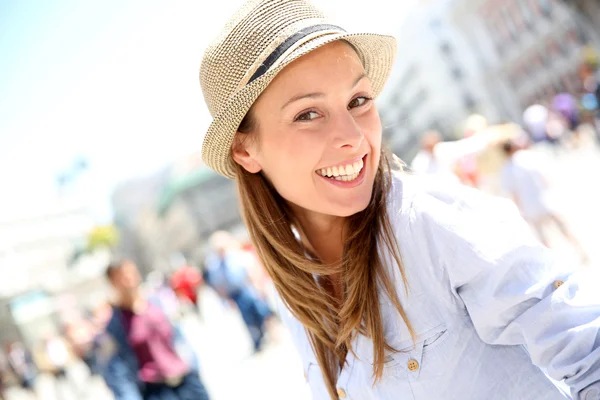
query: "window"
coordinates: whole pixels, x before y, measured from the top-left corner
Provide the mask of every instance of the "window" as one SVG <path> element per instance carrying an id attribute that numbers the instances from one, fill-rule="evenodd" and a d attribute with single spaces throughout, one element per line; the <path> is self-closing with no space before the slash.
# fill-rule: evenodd
<path id="1" fill-rule="evenodd" d="M 465 93 L 463 99 L 464 105 L 466 109 L 470 111 L 474 110 L 476 106 L 476 102 L 472 95 L 469 93 Z"/>
<path id="2" fill-rule="evenodd" d="M 588 43 L 589 39 L 588 35 L 583 26 L 582 24 L 578 25 L 577 32 L 579 40 L 579 43 L 583 45 Z"/>
<path id="3" fill-rule="evenodd" d="M 509 33 L 514 42 L 518 39 L 517 35 L 517 29 L 515 23 L 509 10 L 507 5 L 505 5 L 501 10 L 502 15 Z"/>
<path id="4" fill-rule="evenodd" d="M 461 81 L 464 75 L 463 76 L 463 72 L 461 68 L 457 66 L 454 66 L 451 71 L 452 77 L 457 81 Z"/>
<path id="5" fill-rule="evenodd" d="M 427 100 L 429 96 L 427 90 L 428 89 L 422 88 L 412 99 L 409 104 L 410 110 L 410 112 L 412 112 L 420 107 Z"/>
<path id="6" fill-rule="evenodd" d="M 538 53 L 538 57 L 541 62 L 542 66 L 545 67 L 549 66 L 551 62 L 551 60 L 548 53 L 545 49 L 543 49 Z"/>
<path id="7" fill-rule="evenodd" d="M 449 42 L 442 42 L 440 45 L 440 51 L 444 54 L 448 56 L 452 55 L 452 47 Z"/>
<path id="8" fill-rule="evenodd" d="M 552 16 L 552 1 L 550 0 L 538 0 L 538 7 L 541 14 L 542 15 L 549 18 Z"/>
<path id="9" fill-rule="evenodd" d="M 553 59 L 559 56 L 560 54 L 560 49 L 557 43 L 554 39 L 548 39 L 546 43 L 547 52 L 550 58 Z"/>
<path id="10" fill-rule="evenodd" d="M 524 25 L 525 25 L 523 16 L 518 2 L 509 2 L 507 5 L 508 14 L 510 15 L 515 25 L 516 31 L 517 34 L 521 34 L 524 30 Z"/>
<path id="11" fill-rule="evenodd" d="M 518 3 L 524 23 L 526 28 L 530 30 L 533 28 L 533 12 L 532 12 L 530 0 L 518 0 Z"/>

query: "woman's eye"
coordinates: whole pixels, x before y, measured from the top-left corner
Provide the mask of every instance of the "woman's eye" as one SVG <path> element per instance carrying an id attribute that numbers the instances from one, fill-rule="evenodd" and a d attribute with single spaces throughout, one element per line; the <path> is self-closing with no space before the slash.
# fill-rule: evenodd
<path id="1" fill-rule="evenodd" d="M 295 121 L 310 121 L 318 117 L 318 113 L 314 111 L 309 111 L 301 114 L 296 117 Z"/>
<path id="2" fill-rule="evenodd" d="M 370 100 L 370 98 L 362 96 L 354 98 L 348 105 L 349 110 L 350 109 L 362 106 L 363 105 L 368 101 Z"/>

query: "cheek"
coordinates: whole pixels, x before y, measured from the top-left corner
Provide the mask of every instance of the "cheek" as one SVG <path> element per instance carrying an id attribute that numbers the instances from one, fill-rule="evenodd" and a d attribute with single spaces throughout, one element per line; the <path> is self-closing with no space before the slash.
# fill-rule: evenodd
<path id="1" fill-rule="evenodd" d="M 380 117 L 375 109 L 373 109 L 367 114 L 361 118 L 357 119 L 357 123 L 373 150 L 378 153 L 381 147 L 382 135 L 382 129 Z"/>
<path id="2" fill-rule="evenodd" d="M 261 151 L 260 162 L 264 173 L 283 197 L 291 201 L 295 201 L 291 197 L 295 198 L 309 190 L 309 186 L 314 186 L 315 170 L 323 151 L 323 144 L 317 133 L 313 132 L 309 134 L 300 132 L 282 134 L 279 138 L 263 142 Z"/>

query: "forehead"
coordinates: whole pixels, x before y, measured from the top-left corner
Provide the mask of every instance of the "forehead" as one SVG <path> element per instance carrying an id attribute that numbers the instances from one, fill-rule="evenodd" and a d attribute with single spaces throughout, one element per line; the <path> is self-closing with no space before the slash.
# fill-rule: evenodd
<path id="1" fill-rule="evenodd" d="M 305 55 L 294 61 L 287 66 L 278 74 L 265 91 L 270 92 L 284 85 L 287 91 L 293 88 L 301 89 L 302 87 L 319 83 L 318 77 L 329 77 L 333 74 L 340 79 L 333 81 L 329 79 L 324 80 L 329 84 L 344 80 L 348 77 L 353 79 L 365 70 L 357 54 L 349 43 L 339 40 L 323 46 Z M 311 78 L 308 82 L 305 78 Z"/>
<path id="2" fill-rule="evenodd" d="M 114 269 L 114 270 L 113 274 L 116 275 L 121 274 L 124 272 L 129 272 L 136 269 L 136 267 L 134 263 L 130 262 L 125 262 L 119 267 Z"/>

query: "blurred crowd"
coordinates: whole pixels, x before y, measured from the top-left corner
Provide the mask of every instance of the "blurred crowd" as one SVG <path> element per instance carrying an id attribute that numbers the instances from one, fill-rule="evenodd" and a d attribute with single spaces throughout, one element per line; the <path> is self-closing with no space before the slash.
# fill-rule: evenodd
<path id="1" fill-rule="evenodd" d="M 441 179 L 452 180 L 497 195 L 507 197 L 515 203 L 524 218 L 545 245 L 550 246 L 549 229 L 557 230 L 572 246 L 579 256 L 583 266 L 589 262 L 588 255 L 572 231 L 564 215 L 564 209 L 557 199 L 560 194 L 555 184 L 557 168 L 555 158 L 565 153 L 597 148 L 600 143 L 600 124 L 598 102 L 600 87 L 596 79 L 587 82 L 588 90 L 579 100 L 571 94 L 562 93 L 552 98 L 548 105 L 536 104 L 527 107 L 523 114 L 523 125 L 509 122 L 491 126 L 484 117 L 476 114 L 470 116 L 465 123 L 464 138 L 445 142 L 437 131 L 426 131 L 422 137 L 420 150 L 410 165 L 412 172 L 431 175 Z"/>
<path id="2" fill-rule="evenodd" d="M 90 395 L 87 382 L 100 379 L 117 400 L 197 400 L 211 398 L 201 378 L 202 363 L 194 347 L 182 329 L 183 321 L 190 318 L 202 320 L 199 292 L 205 287 L 217 293 L 226 309 L 237 310 L 247 329 L 255 353 L 261 352 L 274 322 L 273 289 L 250 244 L 240 242 L 229 232 L 219 231 L 212 235 L 204 265 L 197 267 L 181 261 L 168 275 L 154 271 L 143 279 L 135 263 L 130 260 L 113 261 L 106 269 L 106 278 L 112 290 L 112 296 L 93 310 L 82 310 L 81 314 L 65 322 L 60 334 L 47 337 L 36 346 L 27 346 L 20 341 L 8 343 L 0 354 L 1 399 L 9 386 L 18 387 L 22 398 L 41 399 L 80 399 Z M 36 382 L 42 374 L 52 377 L 56 393 L 41 393 L 36 388 Z M 70 375 L 71 367 L 75 363 L 86 365 L 88 381 L 82 383 Z"/>

